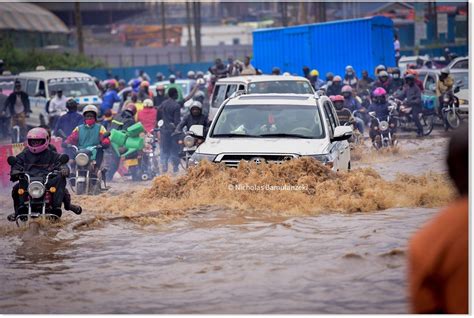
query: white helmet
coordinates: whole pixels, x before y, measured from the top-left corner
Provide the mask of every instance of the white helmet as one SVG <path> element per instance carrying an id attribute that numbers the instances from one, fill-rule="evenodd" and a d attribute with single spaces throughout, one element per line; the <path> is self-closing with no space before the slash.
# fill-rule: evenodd
<path id="1" fill-rule="evenodd" d="M 194 78 L 195 76 L 195 72 L 191 70 L 189 72 L 188 70 L 187 77 L 190 78 Z"/>
<path id="2" fill-rule="evenodd" d="M 96 106 L 94 105 L 88 105 L 83 108 L 83 114 L 85 114 L 87 112 L 94 112 L 97 118 L 98 114 L 98 110 Z"/>
<path id="3" fill-rule="evenodd" d="M 143 102 L 143 106 L 146 107 L 153 107 L 154 105 L 153 106 L 153 101 L 150 99 L 145 99 Z"/>
<path id="4" fill-rule="evenodd" d="M 197 101 L 193 101 L 191 105 L 190 109 L 195 108 L 200 108 L 198 109 L 202 110 L 202 106 L 201 102 Z"/>

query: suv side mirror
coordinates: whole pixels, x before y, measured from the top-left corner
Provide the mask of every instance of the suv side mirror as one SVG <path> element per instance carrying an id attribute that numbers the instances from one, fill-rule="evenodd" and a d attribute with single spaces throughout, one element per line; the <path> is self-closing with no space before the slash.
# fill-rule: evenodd
<path id="1" fill-rule="evenodd" d="M 334 131 L 333 139 L 332 137 L 331 140 L 332 142 L 337 141 L 341 141 L 349 139 L 352 136 L 353 132 L 351 127 L 349 126 L 337 126 Z"/>
<path id="2" fill-rule="evenodd" d="M 164 122 L 162 119 L 158 121 L 157 126 L 161 128 L 164 124 Z"/>

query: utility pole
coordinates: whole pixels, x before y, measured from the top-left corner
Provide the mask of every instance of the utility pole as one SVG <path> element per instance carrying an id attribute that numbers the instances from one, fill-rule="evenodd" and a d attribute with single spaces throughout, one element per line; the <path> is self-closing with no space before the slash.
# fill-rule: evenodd
<path id="1" fill-rule="evenodd" d="M 288 25 L 288 3 L 286 2 L 280 2 L 280 11 L 282 15 L 281 17 L 282 19 L 282 25 L 285 27 L 289 26 Z"/>
<path id="2" fill-rule="evenodd" d="M 186 19 L 188 36 L 187 46 L 188 44 L 190 62 L 193 62 L 194 58 L 193 57 L 193 44 L 191 32 L 191 10 L 189 1 L 186 1 Z"/>
<path id="3" fill-rule="evenodd" d="M 77 41 L 79 54 L 84 54 L 84 42 L 83 35 L 82 22 L 81 15 L 80 2 L 75 2 L 75 21 L 77 36 Z"/>
<path id="4" fill-rule="evenodd" d="M 161 19 L 162 37 L 162 41 L 163 47 L 166 47 L 167 43 L 166 34 L 166 28 L 165 11 L 165 4 L 163 0 L 161 3 Z"/>
<path id="5" fill-rule="evenodd" d="M 200 3 L 200 1 L 193 2 L 193 14 L 194 26 L 195 44 L 196 60 L 197 62 L 201 61 L 201 8 Z"/>

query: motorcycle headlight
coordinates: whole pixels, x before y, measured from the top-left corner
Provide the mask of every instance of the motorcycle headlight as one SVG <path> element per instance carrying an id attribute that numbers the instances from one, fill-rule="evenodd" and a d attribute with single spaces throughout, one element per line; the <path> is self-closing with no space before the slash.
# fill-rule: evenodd
<path id="1" fill-rule="evenodd" d="M 36 199 L 40 198 L 44 195 L 45 189 L 44 185 L 41 182 L 37 181 L 32 181 L 28 187 L 28 192 L 32 198 Z"/>
<path id="2" fill-rule="evenodd" d="M 195 152 L 191 157 L 189 161 L 189 163 L 193 165 L 197 165 L 200 161 L 202 161 L 206 160 L 212 162 L 215 160 L 216 156 L 216 155 L 207 154 L 197 153 Z"/>
<path id="3" fill-rule="evenodd" d="M 77 165 L 80 166 L 86 166 L 88 164 L 89 160 L 89 158 L 87 154 L 83 153 L 80 153 L 76 155 L 75 160 Z"/>
<path id="4" fill-rule="evenodd" d="M 464 99 L 459 99 L 460 106 L 461 105 L 468 105 L 469 104 L 468 100 Z"/>
<path id="5" fill-rule="evenodd" d="M 195 138 L 189 135 L 188 135 L 184 137 L 183 142 L 185 147 L 189 148 L 194 146 L 195 142 Z"/>
<path id="6" fill-rule="evenodd" d="M 384 131 L 388 129 L 389 127 L 389 125 L 387 121 L 381 121 L 379 125 L 381 131 Z"/>

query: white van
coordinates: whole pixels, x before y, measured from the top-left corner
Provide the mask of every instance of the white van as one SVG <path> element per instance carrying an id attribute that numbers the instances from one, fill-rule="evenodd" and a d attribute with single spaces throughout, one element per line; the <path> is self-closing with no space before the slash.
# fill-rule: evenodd
<path id="1" fill-rule="evenodd" d="M 16 79 L 20 81 L 22 85 L 22 90 L 26 92 L 29 96 L 32 113 L 27 120 L 28 126 L 36 126 L 47 123 L 46 102 L 51 99 L 52 92 L 56 91 L 59 87 L 63 90 L 63 95 L 69 98 L 75 98 L 79 105 L 79 111 L 86 105 L 91 104 L 98 106 L 103 102 L 99 96 L 100 92 L 91 76 L 85 73 L 77 72 L 49 70 L 51 71 L 42 71 L 24 72 L 19 74 Z"/>

